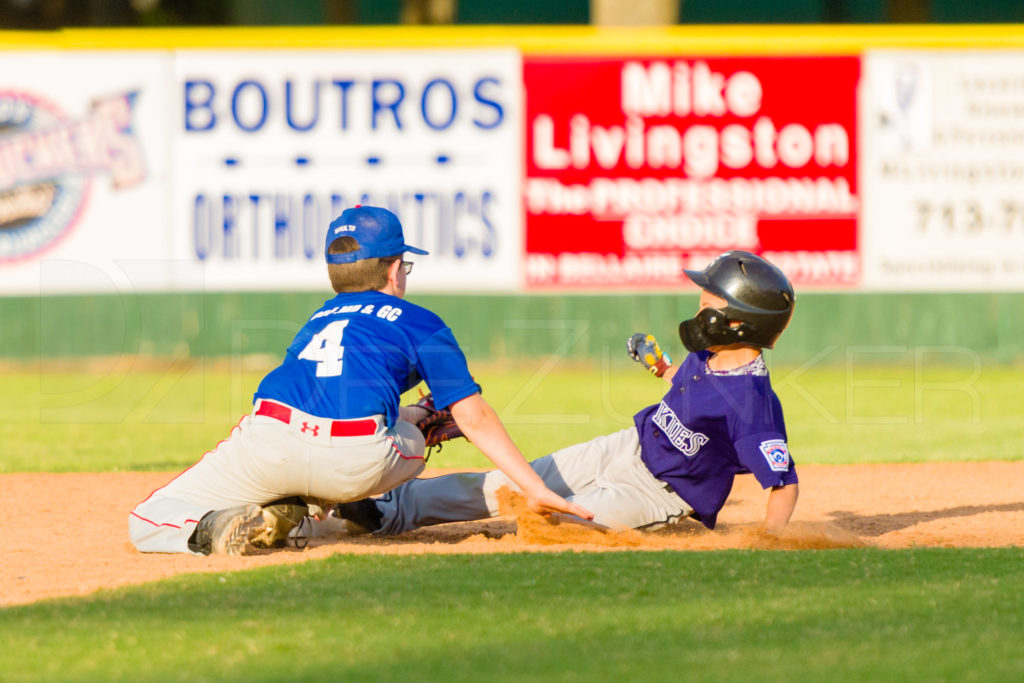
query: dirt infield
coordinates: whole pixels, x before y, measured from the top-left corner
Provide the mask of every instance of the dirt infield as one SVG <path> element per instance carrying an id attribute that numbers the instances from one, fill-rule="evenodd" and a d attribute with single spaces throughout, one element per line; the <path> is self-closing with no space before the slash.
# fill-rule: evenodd
<path id="1" fill-rule="evenodd" d="M 127 519 L 130 508 L 173 475 L 157 473 L 79 474 L 0 474 L 0 508 L 4 512 L 0 535 L 0 606 L 27 603 L 50 597 L 88 594 L 99 589 L 148 582 L 190 572 L 215 572 L 304 561 L 340 553 L 494 553 L 536 551 L 599 551 L 641 549 L 709 550 L 739 548 L 804 549 L 867 546 L 893 549 L 928 546 L 949 547 L 1024 546 L 1024 462 L 994 462 L 907 465 L 801 466 L 801 496 L 793 522 L 784 537 L 772 540 L 756 532 L 763 514 L 765 496 L 751 476 L 740 477 L 714 532 L 689 521 L 669 534 L 603 533 L 570 525 L 555 526 L 527 513 L 480 522 L 443 525 L 388 539 L 331 535 L 314 539 L 305 550 L 287 549 L 249 557 L 204 557 L 139 554 L 127 540 Z"/>

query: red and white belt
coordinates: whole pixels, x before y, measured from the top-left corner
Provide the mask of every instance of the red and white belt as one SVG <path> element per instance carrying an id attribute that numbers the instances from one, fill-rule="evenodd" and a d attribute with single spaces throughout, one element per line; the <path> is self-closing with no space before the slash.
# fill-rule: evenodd
<path id="1" fill-rule="evenodd" d="M 316 417 L 277 402 L 265 399 L 259 399 L 253 415 L 268 417 L 290 425 L 303 434 L 315 436 L 345 437 L 352 436 L 368 436 L 376 433 L 382 418 L 362 418 L 339 420 L 332 420 Z"/>

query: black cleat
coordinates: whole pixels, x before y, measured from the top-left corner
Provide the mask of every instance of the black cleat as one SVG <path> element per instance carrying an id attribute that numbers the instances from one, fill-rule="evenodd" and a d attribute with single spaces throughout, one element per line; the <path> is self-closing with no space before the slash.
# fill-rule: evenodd
<path id="1" fill-rule="evenodd" d="M 332 508 L 331 516 L 346 520 L 349 535 L 360 535 L 377 532 L 381 529 L 383 513 L 378 509 L 374 499 L 366 498 L 355 501 L 337 504 Z"/>

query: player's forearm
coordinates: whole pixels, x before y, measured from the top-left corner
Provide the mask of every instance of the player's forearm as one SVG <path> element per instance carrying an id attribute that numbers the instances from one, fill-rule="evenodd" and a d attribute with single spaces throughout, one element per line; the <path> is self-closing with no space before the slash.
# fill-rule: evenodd
<path id="1" fill-rule="evenodd" d="M 798 497 L 798 484 L 792 484 L 781 487 L 772 488 L 769 495 L 765 519 L 765 528 L 769 531 L 775 532 L 779 531 L 788 524 L 796 505 Z"/>
<path id="2" fill-rule="evenodd" d="M 670 384 L 671 384 L 674 376 L 678 370 L 678 366 L 669 365 L 661 377 L 662 379 Z"/>
<path id="3" fill-rule="evenodd" d="M 541 479 L 528 464 L 522 454 L 516 446 L 493 410 L 478 394 L 457 403 L 451 407 L 453 417 L 468 439 L 499 469 L 507 475 L 528 497 L 546 488 Z"/>
<path id="4" fill-rule="evenodd" d="M 524 457 L 509 436 L 497 417 L 493 416 L 469 427 L 459 423 L 466 435 L 495 466 L 507 475 L 528 495 L 539 486 L 543 486 L 541 480 L 527 463 Z"/>
<path id="5" fill-rule="evenodd" d="M 493 439 L 486 448 L 479 442 L 473 441 L 495 466 L 505 474 L 530 498 L 536 498 L 543 494 L 547 488 L 541 479 L 529 465 L 518 449 L 506 434 L 507 442 L 500 438 Z"/>
<path id="6" fill-rule="evenodd" d="M 542 513 L 562 512 L 588 520 L 593 519 L 593 513 L 579 505 L 568 501 L 550 489 L 529 465 L 506 431 L 494 411 L 477 393 L 451 405 L 452 416 L 467 437 L 504 473 L 516 484 L 527 497 L 527 502 L 532 511 Z"/>

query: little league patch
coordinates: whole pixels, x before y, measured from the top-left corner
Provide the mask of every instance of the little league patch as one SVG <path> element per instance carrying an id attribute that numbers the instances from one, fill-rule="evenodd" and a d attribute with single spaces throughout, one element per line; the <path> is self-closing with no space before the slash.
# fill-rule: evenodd
<path id="1" fill-rule="evenodd" d="M 783 472 L 789 470 L 789 459 L 788 446 L 784 440 L 776 439 L 763 441 L 758 447 L 765 457 L 772 471 Z"/>

